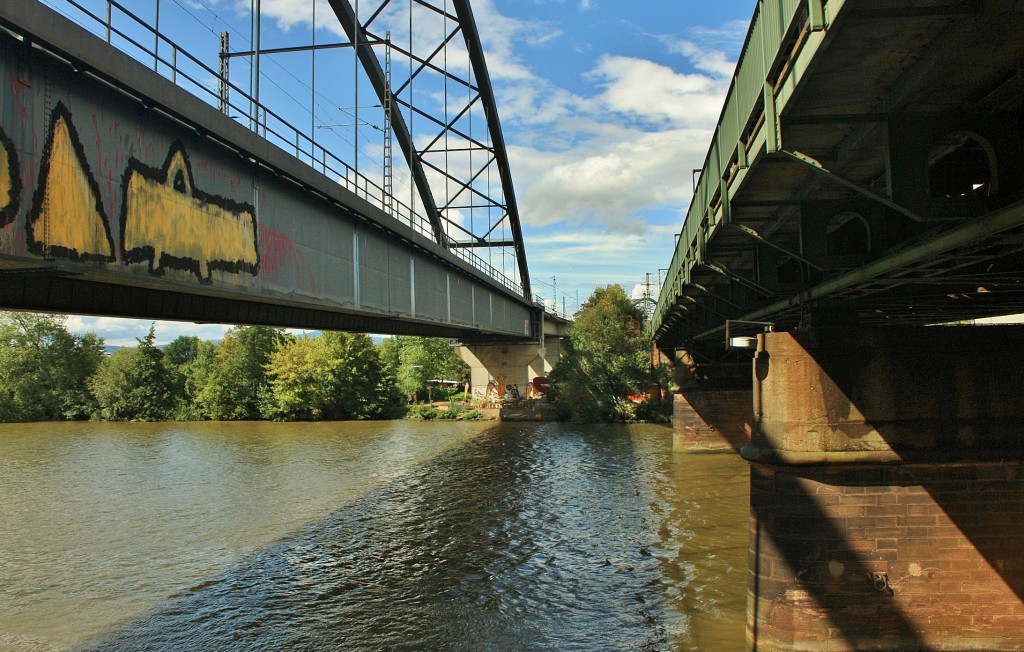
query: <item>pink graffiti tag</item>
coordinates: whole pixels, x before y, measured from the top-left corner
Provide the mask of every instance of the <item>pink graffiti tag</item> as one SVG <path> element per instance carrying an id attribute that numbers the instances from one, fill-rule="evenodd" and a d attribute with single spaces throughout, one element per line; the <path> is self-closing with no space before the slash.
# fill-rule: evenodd
<path id="1" fill-rule="evenodd" d="M 261 230 L 259 235 L 261 256 L 261 265 L 258 276 L 271 275 L 279 275 L 289 264 L 296 277 L 302 278 L 308 283 L 312 293 L 316 294 L 317 290 L 316 280 L 309 267 L 302 249 L 284 234 L 267 230 Z"/>
<path id="2" fill-rule="evenodd" d="M 11 93 L 14 98 L 20 117 L 24 120 L 26 116 L 26 108 L 23 99 L 25 94 L 25 90 L 30 87 L 28 83 L 22 79 L 15 78 L 9 70 L 7 77 L 8 79 L 8 85 L 10 89 Z"/>

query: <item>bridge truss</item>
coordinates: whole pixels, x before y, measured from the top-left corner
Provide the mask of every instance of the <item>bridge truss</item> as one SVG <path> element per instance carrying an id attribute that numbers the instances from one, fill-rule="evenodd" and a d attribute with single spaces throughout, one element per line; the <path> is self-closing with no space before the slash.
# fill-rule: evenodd
<path id="1" fill-rule="evenodd" d="M 453 249 L 480 248 L 514 256 L 524 297 L 531 294 L 521 227 L 508 161 L 494 97 L 475 20 L 468 0 L 387 0 L 362 4 L 366 13 L 358 14 L 359 0 L 330 0 L 330 5 L 348 35 L 376 93 L 410 169 L 423 209 L 430 221 L 436 242 Z M 419 127 L 416 139 L 410 126 L 414 120 Z"/>
<path id="2" fill-rule="evenodd" d="M 180 34 L 182 4 L 156 0 L 125 5 L 114 0 L 41 0 L 47 4 L 249 127 L 271 142 L 407 224 L 529 302 L 532 297 L 520 219 L 499 118 L 480 39 L 469 0 L 312 0 L 293 17 L 274 16 L 256 0 L 250 0 L 248 36 L 243 30 L 223 31 L 216 46 L 197 45 L 198 40 L 216 41 L 214 31 L 235 15 L 217 2 L 191 4 L 194 12 L 211 12 L 197 18 L 212 33 L 209 39 L 199 29 Z M 314 73 L 296 89 L 283 89 L 284 82 L 273 77 L 283 68 L 270 66 L 271 58 L 302 52 L 312 57 Z M 301 42 L 278 46 L 267 39 L 266 22 L 273 20 L 312 27 L 307 43 L 290 28 L 284 32 Z M 344 38 L 339 42 L 317 43 L 318 33 L 325 31 Z M 331 122 L 326 105 L 350 124 Z M 305 116 L 281 104 L 288 102 L 304 105 Z M 394 161 L 393 140 L 401 153 L 400 166 Z M 351 63 L 329 58 L 343 51 Z M 372 89 L 372 100 L 363 88 L 367 83 Z M 370 137 L 383 141 L 367 144 Z"/>

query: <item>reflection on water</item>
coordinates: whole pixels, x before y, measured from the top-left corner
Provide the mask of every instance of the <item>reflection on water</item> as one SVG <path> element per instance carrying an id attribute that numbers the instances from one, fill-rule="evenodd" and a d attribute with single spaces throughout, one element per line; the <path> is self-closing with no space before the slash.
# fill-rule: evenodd
<path id="1" fill-rule="evenodd" d="M 672 455 L 670 431 L 659 426 L 580 426 L 565 424 L 435 424 L 390 422 L 322 424 L 31 425 L 0 429 L 0 650 L 56 649 L 135 650 L 402 650 L 735 650 L 743 647 L 747 518 L 746 465 L 734 455 Z"/>

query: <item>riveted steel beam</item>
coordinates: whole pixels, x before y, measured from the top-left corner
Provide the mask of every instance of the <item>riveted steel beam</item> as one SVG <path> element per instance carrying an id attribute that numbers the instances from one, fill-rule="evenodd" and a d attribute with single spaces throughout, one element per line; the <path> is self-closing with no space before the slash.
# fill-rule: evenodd
<path id="1" fill-rule="evenodd" d="M 745 310 L 748 309 L 735 303 L 725 298 L 706 287 L 700 284 L 692 283 L 688 284 L 688 286 L 693 287 L 703 294 L 715 297 L 718 300 L 738 310 Z"/>
<path id="2" fill-rule="evenodd" d="M 899 204 L 835 173 L 826 168 L 817 160 L 800 152 L 794 152 L 782 150 L 771 153 L 773 157 L 800 164 L 815 173 L 823 176 L 830 181 L 854 191 L 862 196 L 887 207 L 907 217 L 913 221 L 922 223 L 948 221 L 962 219 L 958 217 L 951 217 L 931 218 L 922 216 Z"/>
<path id="3" fill-rule="evenodd" d="M 453 248 L 476 248 L 499 247 L 511 247 L 515 246 L 515 242 L 512 240 L 483 240 L 475 241 L 450 241 L 449 245 Z"/>
<path id="4" fill-rule="evenodd" d="M 762 286 L 726 268 L 722 265 L 717 263 L 705 262 L 701 264 L 706 268 L 714 272 L 739 283 L 766 297 L 773 297 L 774 293 Z"/>
<path id="5" fill-rule="evenodd" d="M 793 310 L 801 305 L 894 276 L 903 277 L 905 285 L 915 283 L 915 278 L 908 277 L 909 271 L 915 268 L 927 268 L 929 262 L 962 248 L 975 246 L 990 239 L 997 239 L 1006 232 L 1024 230 L 1024 202 L 1018 202 L 988 215 L 962 224 L 919 244 L 822 282 L 806 290 L 744 315 L 742 319 L 753 320 L 772 318 L 776 315 Z M 715 337 L 724 329 L 724 325 L 695 335 L 695 339 Z"/>
<path id="6" fill-rule="evenodd" d="M 776 250 L 790 257 L 803 263 L 816 270 L 822 271 L 826 268 L 819 266 L 800 255 L 770 241 L 748 227 L 737 224 L 729 224 L 730 227 L 754 239 L 760 243 Z"/>

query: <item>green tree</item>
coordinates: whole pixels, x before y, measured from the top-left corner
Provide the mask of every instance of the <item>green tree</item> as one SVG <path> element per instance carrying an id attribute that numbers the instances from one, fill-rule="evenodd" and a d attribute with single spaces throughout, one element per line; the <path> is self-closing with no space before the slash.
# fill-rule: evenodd
<path id="1" fill-rule="evenodd" d="M 164 363 L 162 351 L 155 346 L 155 326 L 151 325 L 148 334 L 142 339 L 137 338 L 138 345 L 134 347 L 123 347 L 104 360 L 91 380 L 91 387 L 98 403 L 98 416 L 106 420 L 123 421 L 156 421 L 168 419 L 172 415 L 177 399 L 172 371 Z"/>
<path id="2" fill-rule="evenodd" d="M 258 326 L 238 326 L 229 330 L 218 346 L 208 373 L 196 396 L 196 401 L 206 415 L 215 420 L 243 420 L 260 418 L 260 404 L 269 390 L 265 367 L 272 353 L 281 345 L 293 339 L 286 334 L 283 329 Z"/>
<path id="3" fill-rule="evenodd" d="M 180 336 L 163 348 L 163 359 L 171 374 L 176 400 L 173 416 L 174 420 L 201 420 L 206 416 L 196 399 L 199 390 L 204 386 L 212 365 L 213 355 L 216 348 L 214 343 L 192 336 Z"/>
<path id="4" fill-rule="evenodd" d="M 181 369 L 194 362 L 198 354 L 202 340 L 195 336 L 179 336 L 163 348 L 164 360 L 172 369 Z"/>
<path id="5" fill-rule="evenodd" d="M 95 401 L 88 387 L 88 380 L 95 371 L 103 355 L 103 340 L 92 333 L 81 336 L 72 335 L 65 329 L 66 316 L 13 312 L 2 312 L 0 316 L 0 421 L 27 421 L 77 419 L 87 418 L 95 408 Z"/>
<path id="6" fill-rule="evenodd" d="M 174 387 L 176 396 L 183 401 L 186 397 L 185 393 L 186 371 L 189 365 L 194 360 L 198 350 L 200 339 L 193 336 L 180 336 L 162 349 L 164 363 L 170 372 Z"/>
<path id="7" fill-rule="evenodd" d="M 630 300 L 621 286 L 612 285 L 596 289 L 577 314 L 570 328 L 567 349 L 563 358 L 551 373 L 553 397 L 559 405 L 575 419 L 590 421 L 623 418 L 622 409 L 629 395 L 642 393 L 655 379 L 650 366 L 651 341 L 643 332 L 643 313 Z"/>
<path id="8" fill-rule="evenodd" d="M 383 340 L 377 348 L 381 369 L 381 376 L 377 391 L 377 396 L 382 405 L 380 417 L 385 418 L 398 418 L 405 415 L 405 397 L 399 387 L 398 382 L 398 371 L 400 364 L 400 350 L 398 338 L 390 337 Z"/>
<path id="9" fill-rule="evenodd" d="M 408 397 L 427 398 L 427 380 L 453 380 L 463 384 L 469 380 L 470 369 L 457 355 L 454 348 L 447 339 L 409 336 L 399 336 L 394 339 L 395 345 L 389 345 L 388 355 L 388 368 L 393 369 L 399 390 Z M 397 366 L 393 362 L 397 352 Z"/>
<path id="10" fill-rule="evenodd" d="M 382 367 L 378 353 L 369 335 L 338 332 L 326 332 L 320 337 L 298 339 L 278 348 L 270 357 L 267 368 L 273 398 L 264 405 L 264 416 L 282 420 L 307 419 L 363 419 L 378 416 L 386 403 L 378 393 L 382 377 Z"/>
<path id="11" fill-rule="evenodd" d="M 398 337 L 387 337 L 381 343 L 378 348 L 379 357 L 384 373 L 397 377 L 398 369 L 401 363 L 400 354 L 400 343 Z"/>

